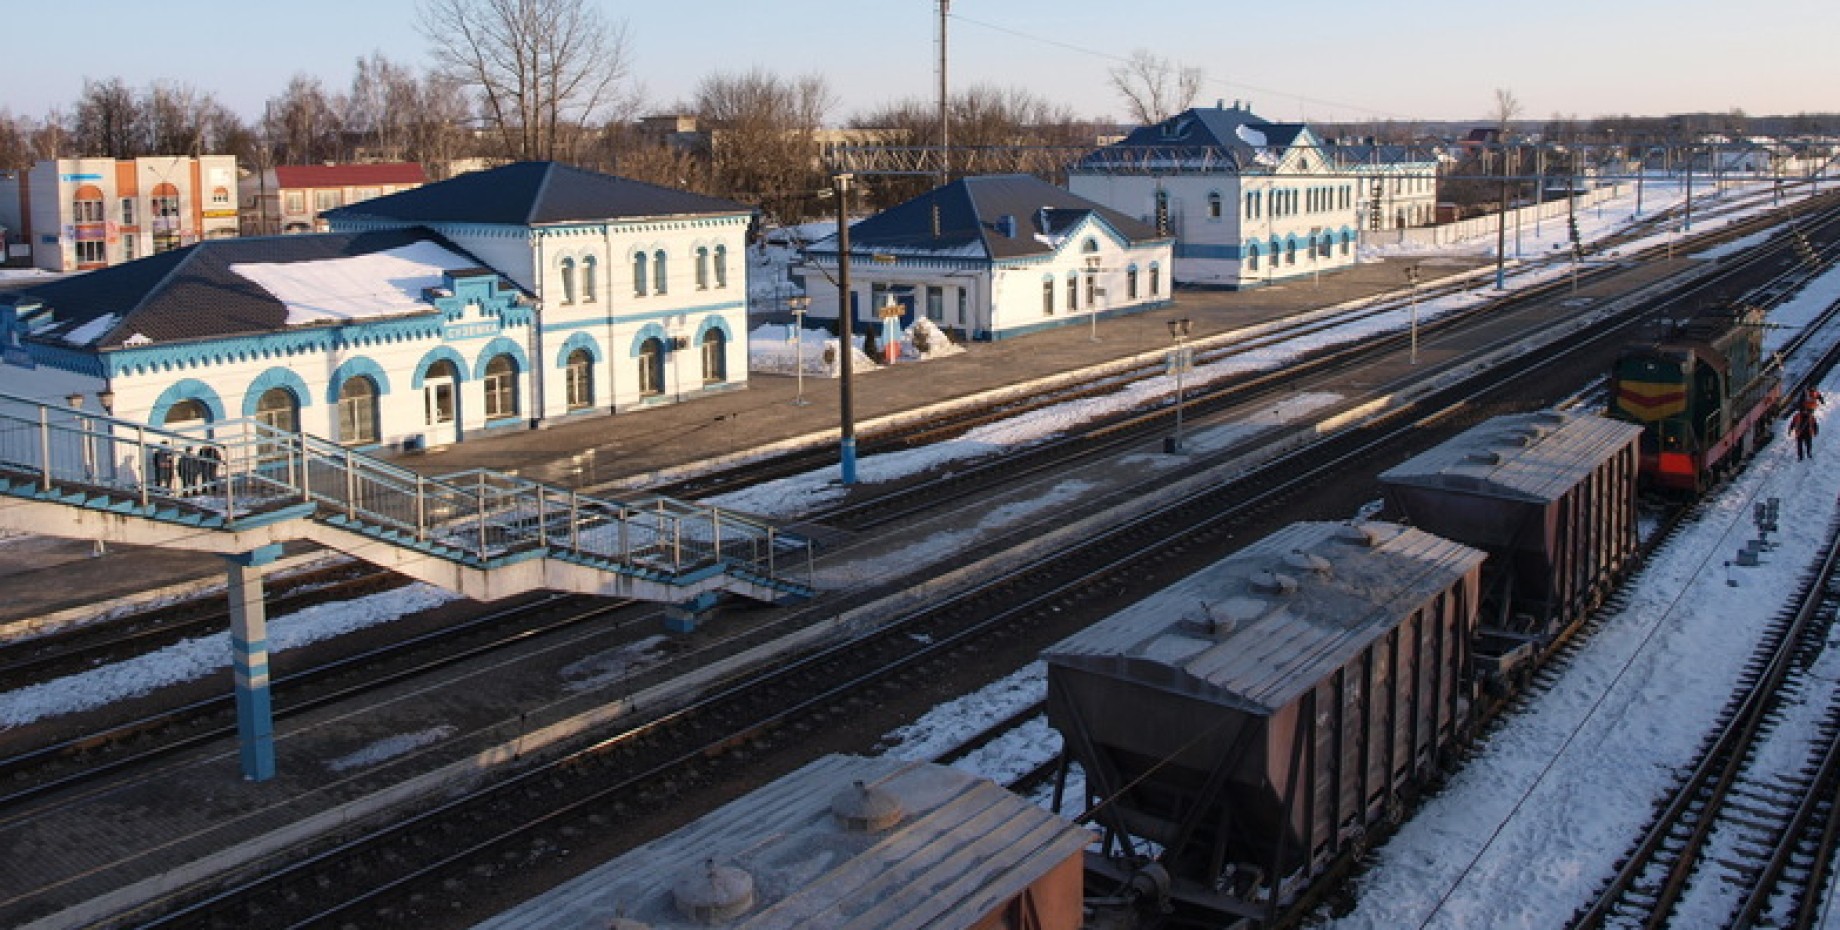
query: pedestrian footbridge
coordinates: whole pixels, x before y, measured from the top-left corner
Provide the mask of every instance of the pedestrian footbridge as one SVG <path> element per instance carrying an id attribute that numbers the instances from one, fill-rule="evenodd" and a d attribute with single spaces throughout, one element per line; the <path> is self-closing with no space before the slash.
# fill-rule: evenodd
<path id="1" fill-rule="evenodd" d="M 260 570 L 279 555 L 281 542 L 304 539 L 474 599 L 491 600 L 540 589 L 623 597 L 693 607 L 679 619 L 725 595 L 776 604 L 811 596 L 811 543 L 761 521 L 709 506 L 657 496 L 595 497 L 484 469 L 430 478 L 328 441 L 243 418 L 174 431 L 0 392 L 0 529 L 62 537 L 210 552 L 225 556 L 230 579 L 241 722 L 246 689 L 260 694 L 250 725 L 266 725 L 266 653 Z M 256 779 L 273 775 L 272 748 L 265 763 L 249 758 L 251 734 L 245 733 L 245 774 Z"/>

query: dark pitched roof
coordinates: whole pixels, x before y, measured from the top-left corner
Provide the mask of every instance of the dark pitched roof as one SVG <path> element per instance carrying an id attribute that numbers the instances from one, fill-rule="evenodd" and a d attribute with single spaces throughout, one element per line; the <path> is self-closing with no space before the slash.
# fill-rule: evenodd
<path id="1" fill-rule="evenodd" d="M 957 255 L 972 258 L 1000 259 L 1050 253 L 1056 246 L 1037 238 L 1061 235 L 1088 216 L 1096 216 L 1126 240 L 1134 242 L 1163 239 L 1155 229 L 1135 219 L 1028 175 L 1000 175 L 966 177 L 893 207 L 851 226 L 851 251 L 877 251 Z M 823 240 L 816 248 L 836 251 L 835 235 Z M 1014 218 L 1014 236 L 1005 227 L 1003 217 Z M 938 235 L 934 234 L 934 210 L 938 212 Z"/>
<path id="2" fill-rule="evenodd" d="M 1104 169 L 1110 167 L 1142 167 L 1143 153 L 1154 152 L 1166 159 L 1204 158 L 1209 169 L 1219 171 L 1243 171 L 1258 165 L 1270 164 L 1308 131 L 1302 123 L 1271 123 L 1241 108 L 1202 107 L 1186 110 L 1155 124 L 1138 127 L 1120 141 L 1083 157 L 1076 167 Z"/>
<path id="3" fill-rule="evenodd" d="M 280 188 L 321 188 L 392 184 L 425 184 L 428 179 L 422 165 L 415 163 L 365 163 L 361 164 L 297 165 L 275 166 L 276 182 Z"/>
<path id="4" fill-rule="evenodd" d="M 354 204 L 321 214 L 330 221 L 379 219 L 412 223 L 475 223 L 499 225 L 529 225 L 643 217 L 749 213 L 752 209 L 734 202 L 594 172 L 554 162 L 522 162 L 462 175 L 440 182 Z"/>
<path id="5" fill-rule="evenodd" d="M 306 262 L 370 254 L 428 241 L 477 263 L 477 259 L 449 241 L 423 228 L 364 232 L 218 239 L 106 268 L 19 288 L 7 296 L 14 302 L 38 301 L 51 311 L 54 324 L 34 330 L 30 339 L 72 348 L 120 349 L 137 334 L 157 343 L 260 334 L 286 330 L 287 309 L 281 301 L 249 279 L 230 270 L 232 264 Z M 87 326 L 98 325 L 113 313 L 114 322 L 74 343 L 65 337 Z"/>

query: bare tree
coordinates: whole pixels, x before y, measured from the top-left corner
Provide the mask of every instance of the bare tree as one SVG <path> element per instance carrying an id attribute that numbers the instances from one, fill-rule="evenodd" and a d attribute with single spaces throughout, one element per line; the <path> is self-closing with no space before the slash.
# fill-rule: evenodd
<path id="1" fill-rule="evenodd" d="M 475 154 L 478 148 L 472 135 L 473 115 L 472 103 L 464 87 L 452 77 L 430 72 L 418 83 L 410 106 L 413 117 L 409 122 L 405 154 L 408 160 L 420 162 L 436 180 L 449 177 L 452 161 L 464 155 Z"/>
<path id="2" fill-rule="evenodd" d="M 342 153 L 340 134 L 341 129 L 334 100 L 326 95 L 318 79 L 304 73 L 295 75 L 282 95 L 269 101 L 265 116 L 265 133 L 279 151 L 279 156 L 273 163 L 303 164 L 339 160 Z"/>
<path id="3" fill-rule="evenodd" d="M 29 138 L 33 160 L 54 160 L 74 155 L 72 138 L 67 128 L 69 121 L 61 110 L 53 108 L 40 123 L 30 131 Z"/>
<path id="4" fill-rule="evenodd" d="M 813 136 L 836 101 L 824 79 L 814 74 L 788 81 L 758 67 L 744 74 L 715 74 L 703 79 L 697 88 L 695 109 L 701 124 L 711 133 L 712 168 L 717 185 L 726 195 L 759 203 L 782 219 L 800 216 L 812 192 L 824 184 Z"/>
<path id="5" fill-rule="evenodd" d="M 418 115 L 416 109 L 419 83 L 413 71 L 388 59 L 380 52 L 373 52 L 370 56 L 357 59 L 353 80 L 341 118 L 345 131 L 353 135 L 373 158 L 393 161 L 402 159 L 407 148 L 411 125 Z"/>
<path id="6" fill-rule="evenodd" d="M 156 82 L 144 96 L 141 108 L 147 154 L 184 154 L 197 155 L 203 153 L 214 122 L 220 122 L 229 113 L 207 93 L 202 94 L 187 85 L 168 82 Z"/>
<path id="7" fill-rule="evenodd" d="M 1490 115 L 1494 120 L 1498 135 L 1504 142 L 1510 133 L 1513 121 L 1522 113 L 1523 107 L 1517 96 L 1509 89 L 1499 88 L 1494 91 L 1494 105 Z"/>
<path id="8" fill-rule="evenodd" d="M 1204 77 L 1203 70 L 1196 67 L 1180 66 L 1145 49 L 1138 49 L 1133 52 L 1129 61 L 1111 69 L 1109 73 L 1112 86 L 1126 101 L 1130 116 L 1146 125 L 1160 122 L 1168 117 L 1189 107 L 1199 93 Z"/>
<path id="9" fill-rule="evenodd" d="M 118 77 L 99 81 L 84 80 L 82 93 L 77 103 L 72 143 L 81 155 L 93 157 L 132 158 L 145 153 L 142 117 L 140 105 L 131 89 Z"/>
<path id="10" fill-rule="evenodd" d="M 14 116 L 9 110 L 0 109 L 0 171 L 22 169 L 30 166 L 33 162 L 30 140 L 30 123 L 27 118 Z"/>
<path id="11" fill-rule="evenodd" d="M 565 154 L 579 127 L 595 122 L 603 108 L 614 102 L 631 66 L 625 22 L 609 23 L 589 0 L 425 0 L 419 12 L 423 32 L 432 41 L 435 60 L 446 73 L 479 92 L 488 121 L 497 130 L 507 155 L 519 159 L 555 159 Z"/>

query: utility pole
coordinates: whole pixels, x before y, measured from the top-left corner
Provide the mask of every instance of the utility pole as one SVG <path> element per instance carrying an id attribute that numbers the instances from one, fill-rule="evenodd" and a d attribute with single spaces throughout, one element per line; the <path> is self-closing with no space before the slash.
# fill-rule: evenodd
<path id="1" fill-rule="evenodd" d="M 1498 140 L 1502 159 L 1501 176 L 1501 193 L 1498 214 L 1497 260 L 1495 280 L 1495 290 L 1505 290 L 1505 254 L 1506 234 L 1505 219 L 1509 204 L 1509 170 L 1505 131 L 1502 138 Z"/>
<path id="2" fill-rule="evenodd" d="M 856 454 L 853 418 L 852 373 L 854 351 L 852 297 L 850 282 L 850 250 L 847 196 L 853 175 L 839 172 L 833 179 L 838 214 L 838 282 L 840 302 L 838 311 L 840 352 L 841 482 L 845 487 L 854 485 L 856 480 Z"/>
<path id="3" fill-rule="evenodd" d="M 939 181 L 940 187 L 950 183 L 950 158 L 947 65 L 947 22 L 950 0 L 938 0 L 939 58 L 938 67 L 939 77 L 938 100 L 940 141 L 941 147 Z"/>

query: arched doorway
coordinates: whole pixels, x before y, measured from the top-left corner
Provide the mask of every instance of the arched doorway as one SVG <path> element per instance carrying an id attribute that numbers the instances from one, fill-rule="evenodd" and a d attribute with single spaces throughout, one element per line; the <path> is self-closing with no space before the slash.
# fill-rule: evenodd
<path id="1" fill-rule="evenodd" d="M 442 359 L 430 365 L 423 380 L 426 434 L 426 443 L 431 446 L 447 445 L 458 441 L 458 385 L 460 380 L 456 365 L 450 360 Z"/>

